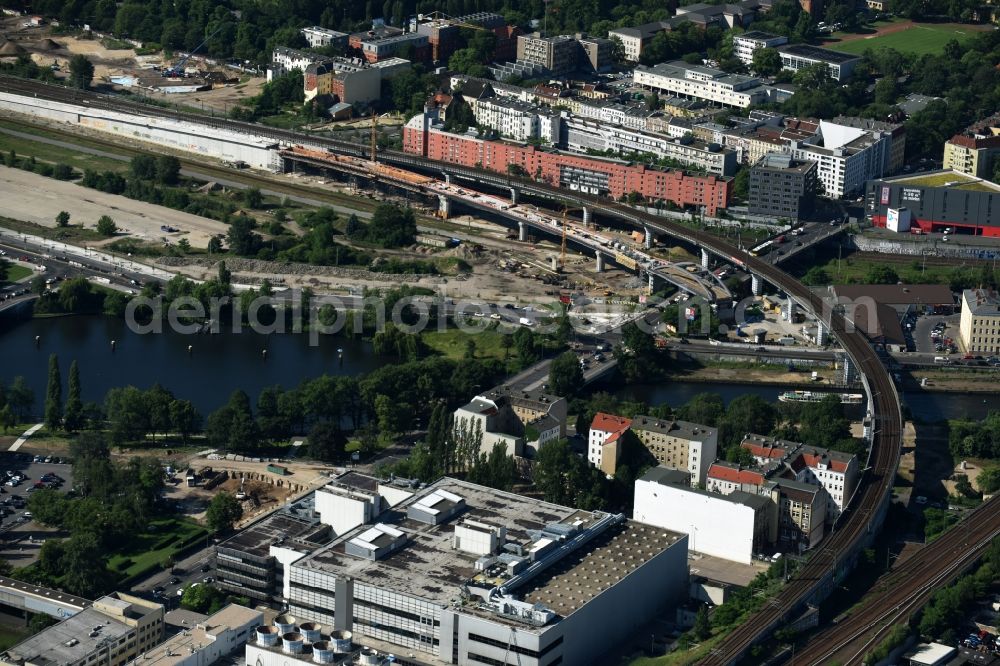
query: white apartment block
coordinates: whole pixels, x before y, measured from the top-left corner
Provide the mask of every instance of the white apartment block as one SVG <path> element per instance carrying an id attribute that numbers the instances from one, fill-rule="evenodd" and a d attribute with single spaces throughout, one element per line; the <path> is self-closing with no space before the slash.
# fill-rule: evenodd
<path id="1" fill-rule="evenodd" d="M 818 165 L 817 180 L 822 186 L 824 196 L 832 198 L 841 198 L 852 195 L 864 189 L 867 180 L 883 177 L 891 148 L 891 136 L 888 132 L 874 131 L 840 125 L 827 121 L 821 121 L 819 133 L 804 142 L 791 141 L 785 150 L 798 160 L 815 161 Z"/>
<path id="2" fill-rule="evenodd" d="M 539 137 L 539 109 L 532 105 L 517 101 L 493 97 L 478 101 L 474 109 L 474 116 L 479 125 L 488 127 L 500 133 L 502 137 L 521 142 Z"/>
<path id="3" fill-rule="evenodd" d="M 775 35 L 759 31 L 750 31 L 733 37 L 733 43 L 734 55 L 742 62 L 749 66 L 752 62 L 754 52 L 761 48 L 774 48 L 788 43 L 788 38 L 784 36 Z"/>
<path id="4" fill-rule="evenodd" d="M 346 45 L 349 37 L 347 33 L 340 32 L 317 26 L 302 28 L 302 33 L 310 47 L 316 48 L 326 46 L 337 43 L 342 43 Z"/>
<path id="5" fill-rule="evenodd" d="M 818 63 L 823 63 L 827 65 L 831 77 L 838 82 L 842 82 L 849 78 L 855 66 L 862 61 L 860 57 L 804 44 L 793 44 L 779 47 L 783 69 L 797 71 Z"/>
<path id="6" fill-rule="evenodd" d="M 676 137 L 664 134 L 657 134 L 596 121 L 570 117 L 563 119 L 567 149 L 576 152 L 585 152 L 589 149 L 602 151 L 609 150 L 619 153 L 648 153 L 660 158 L 669 158 L 703 171 L 721 176 L 733 175 L 738 167 L 738 157 L 736 153 L 717 144 L 708 144 L 688 136 Z"/>
<path id="7" fill-rule="evenodd" d="M 983 289 L 969 289 L 963 291 L 960 321 L 960 340 L 964 350 L 971 353 L 982 352 L 993 354 L 1000 354 L 1000 298 L 995 291 Z"/>
<path id="8" fill-rule="evenodd" d="M 608 32 L 608 39 L 619 39 L 623 46 L 623 52 L 625 60 L 638 63 L 644 46 L 658 33 L 667 30 L 670 24 L 666 22 L 654 22 L 634 27 L 617 28 Z"/>
<path id="9" fill-rule="evenodd" d="M 689 65 L 682 61 L 675 61 L 650 67 L 639 66 L 634 69 L 634 83 L 645 88 L 684 98 L 704 100 L 721 106 L 743 108 L 768 102 L 773 97 L 773 89 L 764 85 L 755 77 L 727 73 L 721 70 L 697 65 Z"/>
<path id="10" fill-rule="evenodd" d="M 268 70 L 267 77 L 268 81 L 292 71 L 297 70 L 304 72 L 309 65 L 320 62 L 326 59 L 325 57 L 311 53 L 307 53 L 284 47 L 276 47 L 273 52 L 271 64 Z"/>

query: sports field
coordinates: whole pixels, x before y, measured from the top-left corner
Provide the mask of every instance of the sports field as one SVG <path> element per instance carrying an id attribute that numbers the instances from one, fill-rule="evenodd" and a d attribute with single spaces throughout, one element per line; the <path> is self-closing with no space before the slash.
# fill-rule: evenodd
<path id="1" fill-rule="evenodd" d="M 903 53 L 919 55 L 940 53 L 951 38 L 961 42 L 970 38 L 977 32 L 982 31 L 981 27 L 960 24 L 948 23 L 946 24 L 910 24 L 899 29 L 880 30 L 878 34 L 824 44 L 826 48 L 851 54 L 860 55 L 868 49 L 892 48 Z"/>

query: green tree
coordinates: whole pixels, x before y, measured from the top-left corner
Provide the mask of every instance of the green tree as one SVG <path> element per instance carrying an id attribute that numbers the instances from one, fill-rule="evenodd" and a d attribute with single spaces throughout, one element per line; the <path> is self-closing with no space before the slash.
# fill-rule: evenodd
<path id="1" fill-rule="evenodd" d="M 235 217 L 231 223 L 227 236 L 229 242 L 229 246 L 233 253 L 243 256 L 255 255 L 260 248 L 262 241 L 261 236 L 253 231 L 256 225 L 255 221 L 251 217 L 242 214 Z"/>
<path id="2" fill-rule="evenodd" d="M 346 437 L 338 424 L 328 420 L 324 420 L 316 422 L 309 432 L 308 438 L 309 454 L 316 459 L 328 462 L 336 462 L 342 460 L 345 454 Z"/>
<path id="3" fill-rule="evenodd" d="M 701 641 L 711 637 L 711 629 L 707 609 L 703 604 L 697 611 L 692 632 L 697 640 Z"/>
<path id="4" fill-rule="evenodd" d="M 206 246 L 206 249 L 209 254 L 216 254 L 221 252 L 223 248 L 222 245 L 222 241 L 219 236 L 215 235 L 210 238 Z"/>
<path id="5" fill-rule="evenodd" d="M 62 420 L 62 391 L 61 378 L 57 355 L 52 353 L 49 358 L 48 371 L 48 377 L 45 406 L 45 415 L 44 419 L 46 427 L 51 433 L 60 427 Z"/>
<path id="6" fill-rule="evenodd" d="M 58 227 L 68 227 L 70 220 L 70 214 L 65 211 L 61 211 L 56 217 L 56 222 Z"/>
<path id="7" fill-rule="evenodd" d="M 186 588 L 182 594 L 180 604 L 183 608 L 200 613 L 214 613 L 221 609 L 225 602 L 227 596 L 222 591 L 210 585 L 203 583 L 194 583 Z"/>
<path id="8" fill-rule="evenodd" d="M 733 184 L 733 195 L 737 200 L 744 201 L 748 199 L 749 179 L 750 168 L 745 165 L 740 167 L 734 177 Z"/>
<path id="9" fill-rule="evenodd" d="M 89 88 L 94 76 L 94 66 L 88 58 L 81 54 L 71 57 L 69 64 L 69 79 L 72 86 L 76 88 L 83 89 Z"/>
<path id="10" fill-rule="evenodd" d="M 777 49 L 764 47 L 756 49 L 753 54 L 751 67 L 754 72 L 761 76 L 774 76 L 782 70 L 782 66 L 780 54 Z"/>
<path id="11" fill-rule="evenodd" d="M 897 284 L 899 281 L 899 277 L 895 270 L 890 266 L 886 264 L 875 264 L 869 268 L 866 274 L 865 281 L 866 284 Z"/>
<path id="12" fill-rule="evenodd" d="M 76 360 L 73 360 L 70 366 L 68 382 L 68 392 L 63 421 L 63 426 L 67 432 L 75 432 L 83 426 L 84 419 L 79 368 Z"/>
<path id="13" fill-rule="evenodd" d="M 248 208 L 255 209 L 259 209 L 263 207 L 263 196 L 259 188 L 253 186 L 246 188 L 243 192 L 243 202 Z"/>
<path id="14" fill-rule="evenodd" d="M 683 406 L 676 411 L 679 419 L 712 427 L 718 427 L 725 414 L 725 407 L 721 397 L 717 394 L 709 393 L 702 393 L 694 396 Z"/>
<path id="15" fill-rule="evenodd" d="M 513 344 L 517 353 L 520 366 L 525 368 L 535 363 L 539 359 L 540 355 L 538 347 L 538 342 L 534 333 L 529 327 L 521 326 L 513 333 Z"/>
<path id="16" fill-rule="evenodd" d="M 170 402 L 169 409 L 170 420 L 172 427 L 177 433 L 181 435 L 182 441 L 186 443 L 191 435 L 199 429 L 201 422 L 201 416 L 196 409 L 193 403 L 189 400 L 178 400 L 176 399 Z"/>
<path id="17" fill-rule="evenodd" d="M 133 178 L 140 180 L 154 180 L 157 176 L 157 159 L 150 155 L 142 154 L 138 154 L 133 157 L 130 162 L 130 172 Z"/>
<path id="18" fill-rule="evenodd" d="M 108 237 L 114 236 L 118 229 L 111 217 L 107 215 L 103 215 L 99 219 L 96 226 L 97 231 L 100 235 Z"/>
<path id="19" fill-rule="evenodd" d="M 979 491 L 985 494 L 993 494 L 1000 490 L 1000 466 L 995 466 L 982 469 L 976 479 L 976 485 Z"/>
<path id="20" fill-rule="evenodd" d="M 0 428 L 2 428 L 5 434 L 9 433 L 10 429 L 17 423 L 17 419 L 13 410 L 9 404 L 5 404 L 0 410 Z"/>
<path id="21" fill-rule="evenodd" d="M 243 511 L 242 507 L 232 494 L 225 492 L 219 492 L 211 500 L 206 511 L 206 521 L 210 529 L 217 534 L 230 531 L 238 520 L 242 517 Z"/>
<path id="22" fill-rule="evenodd" d="M 156 179 L 160 184 L 169 185 L 175 185 L 179 180 L 181 165 L 179 160 L 176 156 L 168 155 L 162 155 L 157 158 L 156 165 Z"/>
<path id="23" fill-rule="evenodd" d="M 831 276 L 827 270 L 818 266 L 811 266 L 802 278 L 802 281 L 806 284 L 812 286 L 823 286 L 831 284 Z"/>
<path id="24" fill-rule="evenodd" d="M 555 395 L 568 397 L 575 395 L 577 391 L 583 387 L 583 373 L 577 355 L 571 351 L 566 351 L 554 359 L 550 365 L 549 379 L 550 389 Z"/>
<path id="25" fill-rule="evenodd" d="M 7 391 L 7 403 L 13 410 L 18 422 L 22 422 L 31 417 L 31 412 L 35 401 L 35 397 L 33 392 L 28 385 L 26 379 L 22 376 L 16 376 Z"/>
<path id="26" fill-rule="evenodd" d="M 227 287 L 231 284 L 232 273 L 228 268 L 225 261 L 220 261 L 218 269 L 218 279 L 219 283 Z"/>

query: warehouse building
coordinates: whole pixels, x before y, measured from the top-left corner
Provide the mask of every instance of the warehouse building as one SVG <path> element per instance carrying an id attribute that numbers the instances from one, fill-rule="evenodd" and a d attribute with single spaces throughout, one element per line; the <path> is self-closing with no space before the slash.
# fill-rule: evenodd
<path id="1" fill-rule="evenodd" d="M 940 233 L 947 230 L 956 234 L 991 237 L 1000 237 L 1000 185 L 954 170 L 942 170 L 915 175 L 873 180 L 868 183 L 866 193 L 866 217 L 871 225 L 902 233 Z"/>
<path id="2" fill-rule="evenodd" d="M 351 633 L 360 644 L 370 639 L 395 647 L 395 653 L 412 653 L 446 663 L 543 665 L 592 663 L 653 615 L 678 604 L 688 595 L 687 536 L 629 520 L 624 516 L 568 508 L 445 477 L 420 490 L 374 524 L 361 526 L 292 566 L 291 616 Z"/>

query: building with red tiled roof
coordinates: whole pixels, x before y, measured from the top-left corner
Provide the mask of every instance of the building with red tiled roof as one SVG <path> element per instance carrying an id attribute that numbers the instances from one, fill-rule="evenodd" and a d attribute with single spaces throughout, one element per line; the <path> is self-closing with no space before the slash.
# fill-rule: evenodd
<path id="1" fill-rule="evenodd" d="M 737 464 L 724 461 L 717 461 L 711 464 L 707 473 L 706 486 L 708 490 L 726 495 L 736 491 L 742 491 L 755 494 L 760 492 L 766 482 L 766 477 L 762 471 L 743 467 Z"/>
<path id="2" fill-rule="evenodd" d="M 607 474 L 613 475 L 616 469 L 621 436 L 628 430 L 632 423 L 631 419 L 601 412 L 597 412 L 591 424 L 588 439 L 588 460 Z"/>
<path id="3" fill-rule="evenodd" d="M 828 498 L 826 516 L 832 521 L 841 513 L 853 494 L 858 482 L 859 466 L 856 455 L 753 434 L 746 434 L 740 446 L 749 451 L 764 469 L 768 478 L 788 478 L 800 482 L 823 487 L 827 492 Z"/>

